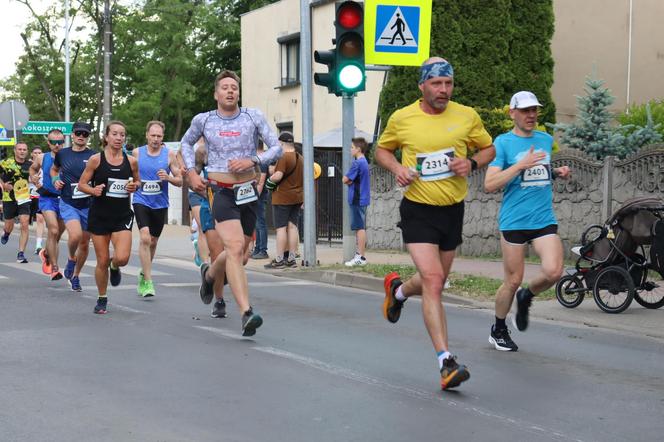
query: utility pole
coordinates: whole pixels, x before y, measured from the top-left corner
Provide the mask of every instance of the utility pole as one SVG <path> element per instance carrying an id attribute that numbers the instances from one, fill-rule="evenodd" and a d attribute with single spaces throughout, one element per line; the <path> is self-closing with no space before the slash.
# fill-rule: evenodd
<path id="1" fill-rule="evenodd" d="M 105 0 L 103 19 L 103 42 L 104 64 L 103 95 L 103 111 L 102 120 L 104 128 L 111 118 L 111 80 L 110 76 L 111 68 L 111 38 L 112 34 L 111 25 L 111 21 L 110 0 Z"/>
<path id="2" fill-rule="evenodd" d="M 65 122 L 70 122 L 70 52 L 69 29 L 69 0 L 64 0 L 65 16 Z M 67 142 L 67 146 L 71 146 L 69 134 L 66 138 Z"/>

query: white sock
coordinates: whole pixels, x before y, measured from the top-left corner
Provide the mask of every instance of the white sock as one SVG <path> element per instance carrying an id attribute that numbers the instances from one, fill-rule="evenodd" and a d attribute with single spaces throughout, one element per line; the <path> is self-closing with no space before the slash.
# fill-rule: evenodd
<path id="1" fill-rule="evenodd" d="M 402 289 L 403 284 L 398 287 L 396 292 L 395 294 L 395 298 L 399 301 L 404 301 L 408 298 L 403 294 Z"/>
<path id="2" fill-rule="evenodd" d="M 42 248 L 42 240 L 43 242 L 42 238 L 37 238 L 36 243 L 36 248 Z"/>
<path id="3" fill-rule="evenodd" d="M 438 356 L 439 368 L 442 369 L 444 360 L 451 356 L 451 354 L 449 351 L 445 351 L 438 354 Z"/>

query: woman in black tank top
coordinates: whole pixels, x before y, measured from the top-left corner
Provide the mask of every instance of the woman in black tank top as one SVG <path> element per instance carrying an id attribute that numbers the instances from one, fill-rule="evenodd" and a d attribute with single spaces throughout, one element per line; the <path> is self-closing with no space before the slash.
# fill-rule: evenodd
<path id="1" fill-rule="evenodd" d="M 94 313 L 103 314 L 107 313 L 107 298 L 106 294 L 110 270 L 110 281 L 112 286 L 118 286 L 121 281 L 120 267 L 126 265 L 130 256 L 132 239 L 133 213 L 131 209 L 129 194 L 134 192 L 140 184 L 137 161 L 122 151 L 126 135 L 125 125 L 119 121 L 110 121 L 107 125 L 102 140 L 103 152 L 93 155 L 89 160 L 79 182 L 79 189 L 93 196 L 88 217 L 88 230 L 91 234 L 97 260 L 95 278 L 99 293 Z M 109 243 L 113 243 L 114 257 L 110 258 Z"/>

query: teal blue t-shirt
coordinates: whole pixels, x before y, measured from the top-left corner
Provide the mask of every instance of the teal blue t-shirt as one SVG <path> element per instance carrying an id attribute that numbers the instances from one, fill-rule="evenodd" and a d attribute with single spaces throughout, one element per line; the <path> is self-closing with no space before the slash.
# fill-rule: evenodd
<path id="1" fill-rule="evenodd" d="M 542 151 L 546 153 L 546 158 L 538 165 L 524 171 L 512 179 L 505 187 L 499 215 L 499 227 L 500 231 L 521 230 L 531 230 L 540 229 L 553 224 L 557 224 L 553 209 L 553 197 L 551 181 L 552 171 L 550 164 L 553 144 L 553 137 L 545 132 L 533 131 L 533 135 L 529 137 L 523 137 L 510 132 L 498 136 L 495 141 L 496 155 L 495 159 L 490 163 L 489 167 L 498 167 L 504 170 L 515 164 L 534 146 L 535 151 Z"/>

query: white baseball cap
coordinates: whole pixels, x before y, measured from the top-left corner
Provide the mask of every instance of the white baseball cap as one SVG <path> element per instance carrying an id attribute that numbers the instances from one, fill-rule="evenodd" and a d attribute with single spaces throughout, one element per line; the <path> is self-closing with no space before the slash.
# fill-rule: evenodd
<path id="1" fill-rule="evenodd" d="M 523 109 L 535 106 L 542 107 L 534 93 L 527 91 L 520 91 L 513 95 L 510 101 L 510 109 Z"/>

